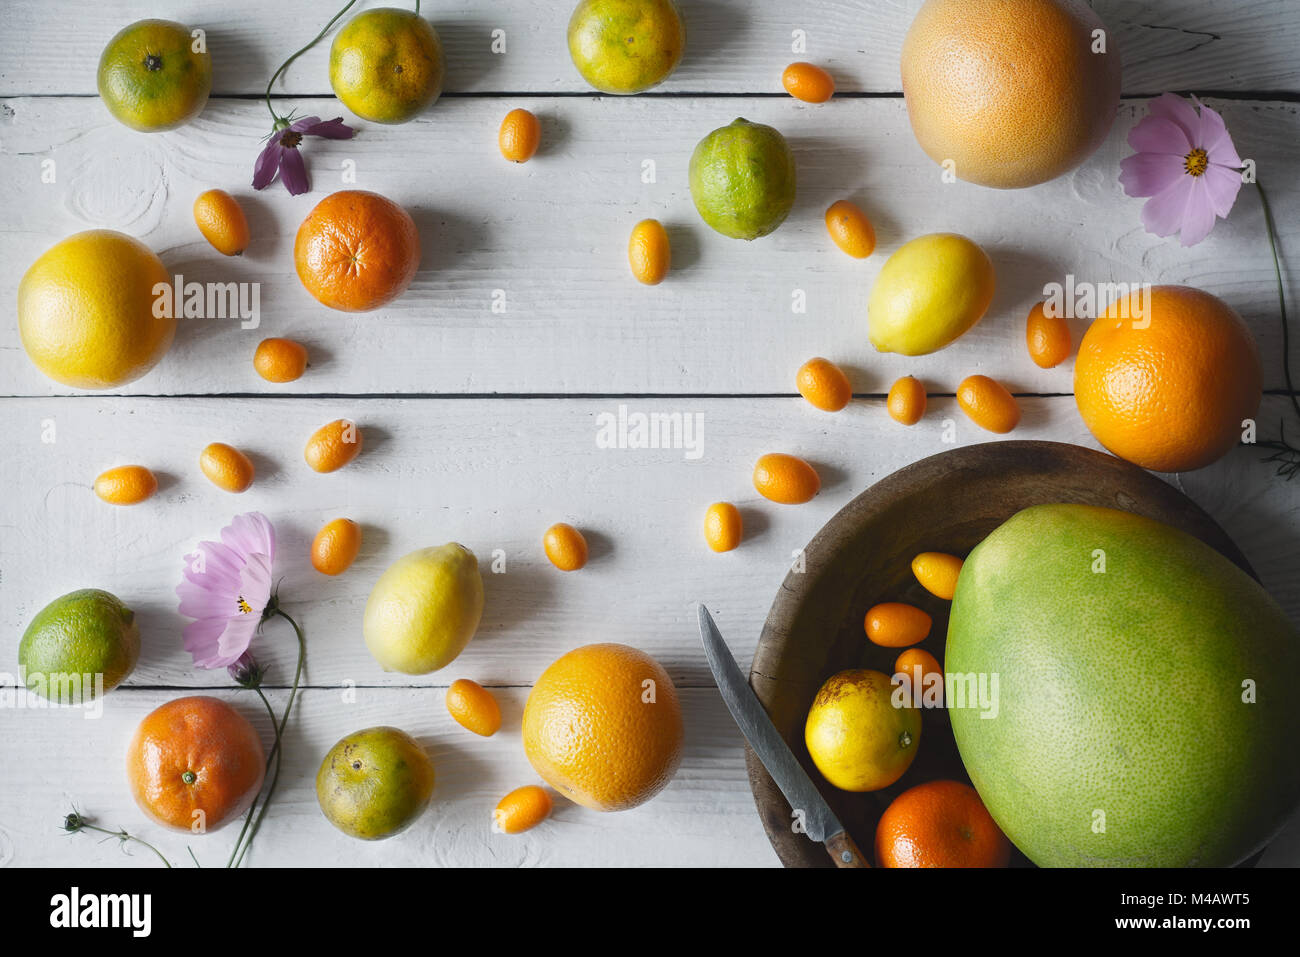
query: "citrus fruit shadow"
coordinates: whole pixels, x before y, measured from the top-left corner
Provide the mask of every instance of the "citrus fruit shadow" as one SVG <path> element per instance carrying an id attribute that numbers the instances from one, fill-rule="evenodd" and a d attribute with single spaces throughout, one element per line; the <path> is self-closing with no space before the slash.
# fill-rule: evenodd
<path id="1" fill-rule="evenodd" d="M 685 88 L 700 89 L 707 85 L 704 79 L 716 76 L 718 65 L 734 55 L 734 50 L 745 49 L 752 33 L 752 21 L 749 15 L 751 5 L 737 0 L 692 0 L 688 2 L 677 1 L 677 9 L 685 30 L 686 44 L 681 61 L 670 79 L 686 80 Z"/>
<path id="2" fill-rule="evenodd" d="M 743 549 L 748 543 L 762 539 L 770 528 L 770 520 L 766 512 L 759 507 L 751 506 L 737 506 L 741 517 L 742 533 L 741 542 L 737 549 Z"/>
<path id="3" fill-rule="evenodd" d="M 843 179 L 836 179 L 839 169 L 871 169 L 873 159 L 866 150 L 843 140 L 830 137 L 790 134 L 785 131 L 790 127 L 778 118 L 771 125 L 783 133 L 794 157 L 796 176 L 795 200 L 788 221 L 799 221 L 807 217 L 810 222 L 815 218 L 820 238 L 831 244 L 824 224 L 825 210 L 836 200 L 842 198 Z M 872 218 L 869 205 L 862 205 L 863 210 Z M 837 157 L 832 164 L 828 157 Z M 809 106 L 814 110 L 825 107 Z"/>
<path id="4" fill-rule="evenodd" d="M 415 299 L 415 285 L 431 273 L 437 277 L 436 282 L 444 278 L 441 274 L 489 246 L 488 221 L 474 221 L 465 217 L 466 210 L 451 211 L 420 206 L 408 206 L 407 210 L 416 224 L 421 244 L 421 259 L 412 287 L 406 294 Z M 495 159 L 505 162 L 498 155 Z"/>
<path id="5" fill-rule="evenodd" d="M 500 63 L 508 58 L 509 49 L 503 54 L 482 55 L 485 40 L 503 25 L 499 21 L 493 20 L 464 18 L 453 21 L 441 20 L 422 14 L 431 23 L 442 45 L 446 67 L 443 92 L 463 92 L 475 89 L 497 69 Z M 454 80 L 455 87 L 453 91 L 447 80 Z M 435 103 L 429 110 L 437 110 L 439 105 Z M 508 38 L 507 43 L 513 42 L 513 38 Z"/>
<path id="6" fill-rule="evenodd" d="M 1064 283 L 1067 270 L 1054 261 L 1019 248 L 998 244 L 982 245 L 993 265 L 996 278 L 994 296 L 987 311 L 976 327 L 996 324 L 998 328 L 1007 330 L 1012 342 L 1020 344 L 1016 358 L 1028 361 L 1024 340 L 1026 319 L 1032 306 L 1044 299 L 1044 287 L 1050 283 Z M 1072 326 L 1072 355 L 1082 332 Z M 1012 391 L 1011 384 L 994 375 Z M 977 236 L 970 236 L 973 241 L 980 242 Z"/>
<path id="7" fill-rule="evenodd" d="M 518 627 L 529 624 L 547 610 L 557 584 L 555 579 L 563 574 L 553 567 L 543 554 L 540 536 L 535 542 L 530 542 L 526 554 L 509 556 L 505 573 L 493 573 L 489 555 L 480 561 L 480 571 L 483 579 L 485 596 L 483 615 L 472 643 L 509 635 Z M 581 570 L 572 574 L 584 574 Z"/>
<path id="8" fill-rule="evenodd" d="M 665 282 L 671 283 L 675 274 L 688 271 L 698 265 L 701 257 L 701 247 L 698 234 L 695 226 L 677 223 L 672 224 L 664 223 L 665 230 L 669 238 L 670 260 L 669 272 Z"/>

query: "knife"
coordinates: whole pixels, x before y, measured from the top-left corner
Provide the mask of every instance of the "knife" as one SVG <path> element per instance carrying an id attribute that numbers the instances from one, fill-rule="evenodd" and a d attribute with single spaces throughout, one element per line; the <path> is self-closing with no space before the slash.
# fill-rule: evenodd
<path id="1" fill-rule="evenodd" d="M 802 812 L 806 836 L 822 843 L 838 868 L 864 868 L 870 865 L 790 750 L 751 688 L 721 636 L 707 608 L 701 603 L 699 607 L 699 623 L 703 645 L 711 670 L 725 703 L 746 739 L 793 809 Z"/>

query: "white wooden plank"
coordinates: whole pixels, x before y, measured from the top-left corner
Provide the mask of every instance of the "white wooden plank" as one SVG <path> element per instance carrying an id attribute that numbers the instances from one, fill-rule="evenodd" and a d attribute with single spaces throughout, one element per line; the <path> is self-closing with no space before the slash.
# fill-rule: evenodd
<path id="1" fill-rule="evenodd" d="M 527 685 L 562 652 L 593 641 L 621 641 L 654 653 L 684 687 L 708 687 L 711 681 L 698 641 L 694 603 L 707 601 L 741 661 L 750 660 L 764 619 L 793 555 L 852 496 L 905 464 L 943 450 L 944 419 L 953 420 L 957 445 L 995 439 L 966 420 L 951 399 L 935 399 L 924 422 L 909 430 L 888 419 L 879 400 L 858 400 L 840 414 L 821 413 L 799 399 L 631 399 L 628 410 L 701 416 L 701 452 L 597 448 L 597 416 L 625 400 L 303 400 L 63 398 L 4 400 L 13 452 L 0 466 L 0 487 L 8 489 L 0 558 L 0 671 L 15 667 L 17 642 L 29 619 L 51 599 L 79 587 L 102 587 L 118 595 L 141 616 L 145 648 L 131 683 L 144 686 L 224 686 L 224 672 L 196 672 L 182 646 L 174 591 L 183 557 L 200 539 L 213 538 L 236 512 L 258 509 L 273 520 L 281 542 L 275 569 L 286 605 L 306 629 L 310 648 L 307 679 L 313 686 L 443 686 L 462 675 L 497 686 Z M 488 598 L 479 634 L 453 666 L 421 678 L 383 672 L 363 646 L 360 624 L 369 590 L 387 564 L 413 549 L 455 540 L 476 551 Z M 1266 585 L 1294 618 L 1300 620 L 1300 483 L 1277 480 L 1257 450 L 1239 449 L 1218 465 L 1176 479 L 1235 535 Z M 803 507 L 777 506 L 758 497 L 749 480 L 753 461 L 766 451 L 790 451 L 816 463 L 825 481 L 820 496 Z M 301 445 L 315 427 L 340 415 L 354 418 L 367 440 L 361 456 L 341 472 L 318 476 L 301 461 Z M 337 579 L 319 575 L 307 562 L 307 545 L 321 524 L 342 515 L 363 524 L 365 541 L 356 565 Z M 129 462 L 147 464 L 162 476 L 161 492 L 145 505 L 119 509 L 96 500 L 89 485 L 102 469 Z M 1080 422 L 1072 398 L 1024 399 L 1024 423 L 1009 437 L 1050 439 L 1097 447 Z M 212 440 L 248 449 L 262 474 L 240 497 L 216 489 L 197 471 L 197 452 Z M 589 532 L 594 558 L 585 570 L 567 575 L 551 568 L 541 551 L 541 533 L 555 521 L 568 521 Z M 705 507 L 720 499 L 740 505 L 749 530 L 742 548 L 721 556 L 707 550 L 700 529 Z M 254 647 L 278 684 L 287 682 L 296 648 L 287 625 L 275 622 Z M 1266 434 L 1287 411 L 1280 398 L 1271 398 L 1261 419 Z M 506 558 L 503 575 L 489 570 L 496 551 Z M 57 441 L 41 443 L 52 425 Z"/>
<path id="2" fill-rule="evenodd" d="M 683 763 L 669 787 L 639 809 L 607 814 L 586 810 L 553 793 L 556 808 L 549 821 L 522 835 L 501 835 L 491 830 L 492 810 L 503 795 L 517 787 L 540 782 L 523 752 L 518 726 L 528 689 L 499 690 L 505 724 L 493 738 L 481 738 L 457 726 L 447 713 L 440 690 L 362 688 L 352 704 L 330 689 L 303 692 L 288 732 L 285 763 L 274 802 L 245 866 L 574 866 L 772 866 L 779 863 L 765 838 L 747 785 L 741 737 L 715 689 L 682 692 L 686 742 Z M 98 721 L 70 711 L 7 711 L 0 756 L 7 768 L 22 769 L 21 786 L 10 776 L 0 794 L 0 866 L 161 866 L 155 856 L 136 846 L 127 856 L 116 842 L 91 833 L 68 835 L 59 830 L 63 816 L 74 807 L 109 828 L 122 827 L 157 846 L 177 867 L 193 866 L 185 847 L 190 846 L 203 867 L 223 867 L 238 835 L 238 823 L 201 837 L 171 832 L 152 823 L 133 803 L 125 779 L 123 755 L 133 730 L 146 713 L 182 693 L 152 690 L 113 693 Z M 435 764 L 435 793 L 429 809 L 406 832 L 382 842 L 359 842 L 337 831 L 321 814 L 315 795 L 314 776 L 328 748 L 347 733 L 382 724 L 400 726 L 427 748 Z M 256 724 L 267 746 L 273 740 L 266 712 L 249 692 L 210 692 L 231 702 Z M 273 705 L 283 707 L 284 694 L 272 692 Z"/>
<path id="3" fill-rule="evenodd" d="M 852 99 L 815 109 L 786 99 L 534 99 L 551 140 L 540 156 L 522 167 L 497 155 L 494 131 L 511 100 L 459 99 L 401 130 L 368 125 L 353 142 L 310 144 L 317 192 L 295 199 L 276 186 L 258 195 L 246 186 L 266 117 L 256 102 L 221 101 L 189 130 L 145 139 L 108 119 L 93 99 L 35 98 L 0 103 L 7 228 L 0 236 L 0 299 L 11 301 L 25 266 L 56 240 L 91 225 L 118 228 L 145 239 L 188 280 L 261 282 L 261 325 L 247 331 L 231 320 L 182 320 L 177 343 L 158 369 L 122 390 L 135 393 L 791 393 L 798 364 L 818 353 L 850 366 L 857 392 L 880 393 L 900 374 L 915 373 L 942 392 L 975 370 L 1004 378 L 1022 392 L 1069 392 L 1070 366 L 1041 371 L 1027 359 L 1023 340 L 1024 317 L 1046 283 L 1059 281 L 1189 283 L 1223 296 L 1247 318 L 1260 342 L 1270 387 L 1282 385 L 1276 293 L 1258 198 L 1250 187 L 1205 242 L 1188 250 L 1143 231 L 1139 201 L 1125 197 L 1116 179 L 1127 132 L 1143 107 L 1129 101 L 1107 144 L 1077 172 L 1028 192 L 1011 193 L 960 183 L 946 185 L 912 138 L 901 100 Z M 356 163 L 356 186 L 386 194 L 414 211 L 427 247 L 422 268 L 408 294 L 388 308 L 362 316 L 331 313 L 307 294 L 292 271 L 292 243 L 298 224 L 318 198 L 338 187 L 342 162 Z M 1000 289 L 988 316 L 959 343 L 934 355 L 915 359 L 876 353 L 866 339 L 866 296 L 885 258 L 909 237 L 945 229 L 965 233 L 986 246 L 998 267 Z M 725 239 L 700 222 L 686 187 L 689 155 L 701 135 L 741 114 L 783 129 L 796 151 L 800 185 L 795 210 L 777 233 L 753 243 Z M 1300 186 L 1290 174 L 1300 123 L 1295 104 L 1212 101 L 1271 191 L 1284 257 L 1300 246 Z M 193 196 L 212 185 L 231 189 L 247 203 L 255 238 L 246 256 L 221 258 L 198 235 L 189 212 Z M 630 226 L 647 215 L 665 221 L 675 246 L 675 270 L 661 287 L 641 287 L 629 276 L 625 250 Z M 825 206 L 846 195 L 859 201 L 878 224 L 879 250 L 863 262 L 834 250 L 822 223 Z M 252 350 L 264 335 L 290 335 L 309 344 L 316 366 L 296 384 L 271 387 L 251 369 Z M 15 322 L 0 323 L 0 394 L 52 394 L 70 391 L 39 374 L 21 352 Z M 42 161 L 54 160 L 57 182 L 41 184 Z M 656 183 L 640 182 L 644 160 L 656 163 Z M 507 312 L 492 313 L 493 290 L 503 290 Z M 795 289 L 806 296 L 806 313 L 793 313 Z M 304 108 L 324 113 L 327 101 L 304 101 Z"/>
<path id="4" fill-rule="evenodd" d="M 206 29 L 214 60 L 214 90 L 220 94 L 261 94 L 272 72 L 285 57 L 308 41 L 333 13 L 337 5 L 316 0 L 281 0 L 273 5 L 250 0 L 111 0 L 78 6 L 73 29 L 41 0 L 7 0 L 5 33 L 0 34 L 0 95 L 95 93 L 95 68 L 104 45 L 124 25 L 147 16 L 161 16 Z M 780 93 L 780 70 L 793 59 L 812 59 L 832 70 L 840 91 L 899 92 L 898 61 L 902 40 L 921 0 L 802 0 L 797 4 L 735 0 L 679 0 L 689 39 L 682 66 L 657 92 Z M 1300 28 L 1300 10 L 1288 0 L 1143 0 L 1097 0 L 1093 4 L 1120 44 L 1125 64 L 1125 89 L 1136 94 L 1188 89 L 1298 91 L 1300 83 L 1294 52 Z M 490 4 L 451 0 L 424 4 L 423 11 L 439 31 L 447 57 L 446 89 L 450 92 L 585 92 L 589 90 L 568 60 L 565 29 L 575 1 L 495 0 Z M 327 40 L 293 64 L 279 89 L 295 95 L 328 94 Z M 506 53 L 492 53 L 493 30 L 505 30 Z M 793 30 L 805 31 L 807 52 L 792 53 Z"/>

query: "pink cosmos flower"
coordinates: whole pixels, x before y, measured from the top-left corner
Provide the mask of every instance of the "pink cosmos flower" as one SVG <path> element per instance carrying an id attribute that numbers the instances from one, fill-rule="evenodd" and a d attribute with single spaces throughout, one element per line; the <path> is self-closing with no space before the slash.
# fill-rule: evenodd
<path id="1" fill-rule="evenodd" d="M 1243 165 L 1220 115 L 1193 97 L 1191 102 L 1167 92 L 1150 103 L 1147 115 L 1129 133 L 1128 142 L 1137 152 L 1121 161 L 1120 181 L 1129 197 L 1150 197 L 1142 209 L 1142 221 L 1147 231 L 1162 237 L 1178 232 L 1183 247 L 1197 244 L 1209 234 L 1217 219 L 1228 216 L 1242 184 L 1240 169 Z"/>
<path id="2" fill-rule="evenodd" d="M 208 669 L 225 668 L 240 661 L 245 654 L 272 598 L 272 567 L 275 550 L 275 536 L 273 526 L 264 515 L 254 512 L 236 516 L 229 527 L 222 529 L 219 542 L 204 541 L 185 558 L 182 581 L 176 588 L 180 613 L 194 620 L 183 631 L 184 647 L 192 654 L 196 667 Z"/>
<path id="3" fill-rule="evenodd" d="M 256 160 L 252 185 L 257 190 L 265 189 L 278 175 L 292 196 L 302 194 L 310 190 L 310 180 L 299 148 L 304 136 L 316 136 L 333 139 L 351 139 L 355 131 L 344 123 L 341 117 L 323 122 L 318 116 L 310 116 L 291 122 L 291 117 L 276 117 L 273 129 L 265 146 Z"/>

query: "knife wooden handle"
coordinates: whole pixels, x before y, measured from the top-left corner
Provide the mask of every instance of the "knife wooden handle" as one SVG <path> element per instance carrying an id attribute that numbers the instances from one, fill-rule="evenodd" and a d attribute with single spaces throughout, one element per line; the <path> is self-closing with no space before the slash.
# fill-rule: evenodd
<path id="1" fill-rule="evenodd" d="M 828 838 L 824 844 L 828 853 L 838 868 L 869 868 L 870 864 L 849 835 L 847 831 L 843 831 Z"/>

